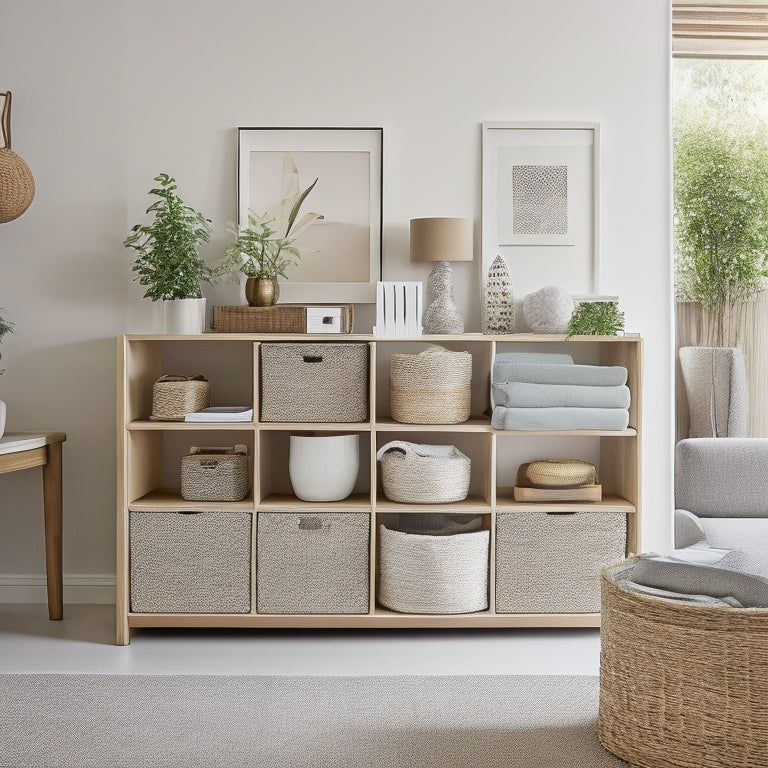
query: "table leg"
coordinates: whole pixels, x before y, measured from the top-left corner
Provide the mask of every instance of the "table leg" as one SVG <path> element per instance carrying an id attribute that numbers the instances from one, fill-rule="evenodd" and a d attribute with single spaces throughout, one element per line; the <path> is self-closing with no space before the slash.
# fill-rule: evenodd
<path id="1" fill-rule="evenodd" d="M 43 483 L 47 585 L 49 616 L 50 621 L 63 619 L 62 545 L 62 443 L 52 443 L 47 446 L 48 460 L 43 467 Z"/>

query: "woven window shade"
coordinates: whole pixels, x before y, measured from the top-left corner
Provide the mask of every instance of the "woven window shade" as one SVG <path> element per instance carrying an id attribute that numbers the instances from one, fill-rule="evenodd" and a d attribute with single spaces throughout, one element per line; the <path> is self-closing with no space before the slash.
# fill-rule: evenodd
<path id="1" fill-rule="evenodd" d="M 674 57 L 703 58 L 768 59 L 768 3 L 751 0 L 736 0 L 716 2 L 694 2 L 690 0 L 675 0 L 672 4 L 672 52 Z"/>

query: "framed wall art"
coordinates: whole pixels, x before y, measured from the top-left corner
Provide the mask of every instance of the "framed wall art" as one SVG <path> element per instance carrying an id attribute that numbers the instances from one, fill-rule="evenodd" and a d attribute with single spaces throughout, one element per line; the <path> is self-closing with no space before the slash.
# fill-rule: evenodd
<path id="1" fill-rule="evenodd" d="M 238 157 L 238 225 L 243 228 L 247 223 L 249 210 L 259 215 L 270 213 L 278 223 L 285 220 L 285 204 L 297 191 L 308 192 L 301 205 L 299 218 L 313 212 L 320 216 L 301 232 L 293 244 L 299 249 L 302 258 L 288 272 L 288 280 L 280 280 L 281 302 L 290 303 L 340 302 L 376 303 L 376 283 L 381 279 L 382 223 L 382 128 L 250 128 L 240 127 L 239 132 Z"/>
<path id="2" fill-rule="evenodd" d="M 575 295 L 596 294 L 599 290 L 598 222 L 599 204 L 599 125 L 595 123 L 538 123 L 484 122 L 482 126 L 482 284 L 484 293 L 489 268 L 498 255 L 502 256 L 511 271 L 515 295 L 520 298 L 547 285 L 556 285 Z"/>

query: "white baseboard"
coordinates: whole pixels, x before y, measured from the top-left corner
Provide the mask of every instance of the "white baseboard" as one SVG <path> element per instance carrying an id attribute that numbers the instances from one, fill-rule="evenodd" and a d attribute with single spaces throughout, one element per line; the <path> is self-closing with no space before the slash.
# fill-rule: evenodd
<path id="1" fill-rule="evenodd" d="M 63 591 L 64 603 L 94 603 L 115 604 L 116 579 L 113 575 L 91 575 L 63 574 Z M 47 603 L 46 576 L 37 574 L 0 574 L 0 603 Z"/>

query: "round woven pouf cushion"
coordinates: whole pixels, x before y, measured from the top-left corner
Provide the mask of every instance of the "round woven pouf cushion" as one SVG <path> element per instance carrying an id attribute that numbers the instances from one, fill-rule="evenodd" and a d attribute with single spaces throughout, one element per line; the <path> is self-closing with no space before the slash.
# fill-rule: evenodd
<path id="1" fill-rule="evenodd" d="M 525 321 L 533 332 L 540 333 L 565 333 L 574 308 L 574 302 L 569 293 L 563 289 L 556 286 L 547 286 L 526 296 L 523 303 L 523 310 Z"/>
<path id="2" fill-rule="evenodd" d="M 7 147 L 2 147 L 0 151 L 0 223 L 7 223 L 21 216 L 32 203 L 35 193 L 35 186 L 33 176 L 26 162 L 17 154 Z"/>
<path id="3" fill-rule="evenodd" d="M 602 578 L 600 689 L 598 736 L 605 749 L 633 765 L 656 768 L 718 768 L 729 765 L 741 768 L 765 768 L 768 755 L 768 609 L 734 608 L 724 605 L 694 605 L 640 594 L 622 586 L 621 578 L 629 575 L 632 561 L 603 569 Z"/>

